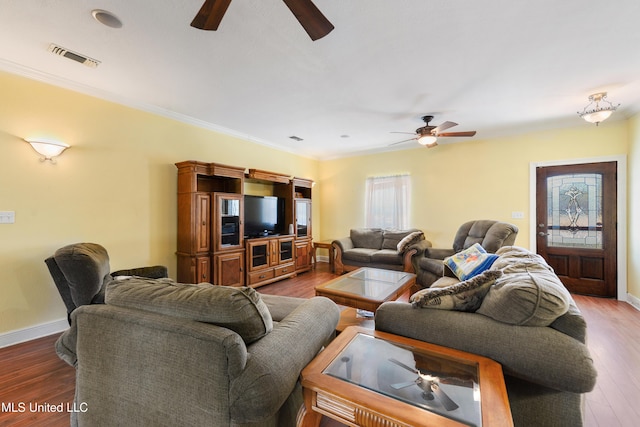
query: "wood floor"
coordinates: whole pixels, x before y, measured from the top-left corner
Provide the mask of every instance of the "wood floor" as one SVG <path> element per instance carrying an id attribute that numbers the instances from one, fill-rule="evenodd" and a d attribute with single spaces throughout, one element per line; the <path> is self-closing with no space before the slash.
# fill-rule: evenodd
<path id="1" fill-rule="evenodd" d="M 640 313 L 628 304 L 612 300 L 580 296 L 574 296 L 588 323 L 589 344 L 599 375 L 595 390 L 587 395 L 586 427 L 634 427 L 640 425 Z M 74 369 L 63 362 L 56 356 L 53 345 L 57 336 L 51 336 L 0 349 L 0 400 L 2 407 L 0 413 L 0 426 L 43 426 L 60 427 L 69 425 L 69 416 L 66 404 L 72 405 L 74 390 Z M 314 295 L 314 286 L 335 277 L 329 272 L 326 264 L 320 263 L 318 269 L 291 279 L 259 288 L 262 293 L 297 296 L 306 298 Z M 343 425 L 324 418 L 321 427 L 335 427 Z M 35 405 L 49 405 L 48 411 L 32 412 L 30 406 L 36 409 Z M 57 405 L 62 405 L 63 413 L 51 412 Z"/>

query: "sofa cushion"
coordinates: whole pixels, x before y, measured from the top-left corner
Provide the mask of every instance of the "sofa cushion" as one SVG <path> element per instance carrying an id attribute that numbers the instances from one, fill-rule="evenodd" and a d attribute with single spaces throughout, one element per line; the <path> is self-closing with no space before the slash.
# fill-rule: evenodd
<path id="1" fill-rule="evenodd" d="M 255 341 L 269 333 L 273 328 L 272 318 L 267 306 L 253 288 L 217 286 L 208 283 L 192 284 L 183 284 L 174 282 L 170 279 L 149 279 L 138 277 L 131 277 L 112 281 L 106 288 L 105 302 L 110 305 L 137 309 L 214 324 L 232 330 L 241 336 L 247 344 Z"/>
<path id="2" fill-rule="evenodd" d="M 350 237 L 353 243 L 354 248 L 381 249 L 383 240 L 383 230 L 376 228 L 367 229 L 366 227 L 362 229 L 352 229 L 350 232 Z"/>
<path id="3" fill-rule="evenodd" d="M 468 248 L 451 256 L 446 258 L 444 262 L 458 278 L 462 281 L 469 279 L 487 270 L 496 260 L 498 256 L 494 254 L 488 254 L 480 244 L 476 243 Z"/>
<path id="4" fill-rule="evenodd" d="M 65 246 L 57 250 L 53 256 L 57 265 L 64 276 L 68 284 L 72 300 L 76 306 L 102 302 L 103 297 L 100 293 L 104 283 L 111 281 L 109 259 L 106 249 L 100 245 L 93 243 L 80 243 Z"/>
<path id="5" fill-rule="evenodd" d="M 496 253 L 500 256 L 491 269 L 500 269 L 504 274 L 489 291 L 477 312 L 502 322 L 511 324 L 529 326 L 548 326 L 568 311 L 572 299 L 566 288 L 541 256 L 530 252 L 523 248 L 511 247 L 503 247 Z"/>
<path id="6" fill-rule="evenodd" d="M 441 287 L 441 283 L 447 284 L 456 279 L 444 278 L 440 279 L 429 288 L 421 290 L 411 296 L 410 301 L 414 308 L 431 308 L 474 312 L 480 307 L 483 299 L 497 279 L 502 276 L 502 271 L 498 270 L 486 270 L 486 271 L 465 281 Z"/>
<path id="7" fill-rule="evenodd" d="M 374 249 L 366 248 L 358 247 L 360 248 L 356 248 L 350 249 L 345 251 L 342 255 L 343 260 L 368 263 L 371 262 L 372 255 L 378 251 L 378 249 Z"/>
<path id="8" fill-rule="evenodd" d="M 407 248 L 420 241 L 425 239 L 423 231 L 415 231 L 408 234 L 398 242 L 395 249 L 400 253 L 404 253 Z"/>
<path id="9" fill-rule="evenodd" d="M 382 249 L 375 252 L 371 256 L 371 262 L 375 264 L 402 264 L 402 256 L 394 249 Z"/>

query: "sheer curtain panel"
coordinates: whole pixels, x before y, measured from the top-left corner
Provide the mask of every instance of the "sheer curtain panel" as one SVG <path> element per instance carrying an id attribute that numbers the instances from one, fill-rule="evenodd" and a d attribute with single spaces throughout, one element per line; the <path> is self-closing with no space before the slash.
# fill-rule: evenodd
<path id="1" fill-rule="evenodd" d="M 367 178 L 365 190 L 365 225 L 369 228 L 404 229 L 409 228 L 409 221 L 411 186 L 410 174 L 400 175 L 376 177 Z"/>

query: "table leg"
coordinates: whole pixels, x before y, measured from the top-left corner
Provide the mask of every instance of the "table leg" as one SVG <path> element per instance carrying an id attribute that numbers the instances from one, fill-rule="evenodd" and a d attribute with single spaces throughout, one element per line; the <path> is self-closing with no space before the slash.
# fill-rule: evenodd
<path id="1" fill-rule="evenodd" d="M 304 400 L 304 405 L 302 405 L 297 415 L 296 426 L 299 427 L 319 427 L 322 418 L 322 414 L 312 411 L 313 403 L 313 399 L 316 393 L 309 389 L 303 388 Z"/>

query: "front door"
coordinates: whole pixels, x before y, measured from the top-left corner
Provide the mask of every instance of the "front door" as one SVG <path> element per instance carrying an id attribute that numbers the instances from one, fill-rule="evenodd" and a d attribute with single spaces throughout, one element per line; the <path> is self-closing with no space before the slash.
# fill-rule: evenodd
<path id="1" fill-rule="evenodd" d="M 616 162 L 606 162 L 571 165 L 540 167 L 536 168 L 536 241 L 537 251 L 553 268 L 566 287 L 574 293 L 607 297 L 616 297 L 617 245 L 617 204 Z"/>

